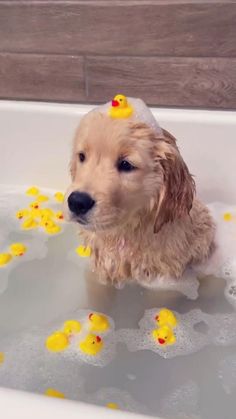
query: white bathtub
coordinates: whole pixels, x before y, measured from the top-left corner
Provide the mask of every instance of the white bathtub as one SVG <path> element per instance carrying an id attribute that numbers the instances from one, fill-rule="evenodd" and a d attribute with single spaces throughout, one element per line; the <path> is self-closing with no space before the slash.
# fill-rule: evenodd
<path id="1" fill-rule="evenodd" d="M 69 183 L 68 166 L 72 138 L 75 129 L 81 117 L 91 108 L 90 106 L 16 102 L 1 101 L 0 106 L 0 183 L 18 185 L 34 184 L 63 190 Z M 236 203 L 235 171 L 236 155 L 236 112 L 152 109 L 161 126 L 169 130 L 177 137 L 181 152 L 192 172 L 196 177 L 198 194 L 205 202 L 220 201 L 231 203 Z M 68 402 L 58 400 L 1 388 L 0 395 L 1 414 L 4 419 L 11 418 L 37 419 L 46 418 L 50 419 L 53 415 L 59 418 L 74 418 L 83 417 L 94 418 L 123 417 L 124 413 L 117 411 L 111 411 L 82 403 Z M 128 418 L 140 417 L 135 414 L 125 414 Z"/>

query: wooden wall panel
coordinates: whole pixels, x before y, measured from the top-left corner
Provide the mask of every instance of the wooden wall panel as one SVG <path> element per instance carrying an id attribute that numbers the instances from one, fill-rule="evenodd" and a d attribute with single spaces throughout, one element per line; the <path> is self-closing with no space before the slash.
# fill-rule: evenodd
<path id="1" fill-rule="evenodd" d="M 0 53 L 0 94 L 2 98 L 9 98 L 14 99 L 18 98 L 25 99 L 50 100 L 61 101 L 69 101 L 73 98 L 74 101 L 85 101 L 84 63 L 83 58 L 70 56 L 43 55 L 25 54 L 16 54 Z"/>
<path id="2" fill-rule="evenodd" d="M 132 57 L 128 58 L 124 57 L 90 57 L 87 62 L 88 92 L 88 99 L 92 102 L 102 101 L 106 98 L 112 97 L 118 90 L 128 95 L 141 97 L 150 104 L 154 105 L 157 103 L 162 106 L 180 106 L 222 108 L 236 108 L 236 59 L 216 58 L 145 58 L 141 57 L 137 58 Z"/>
<path id="3" fill-rule="evenodd" d="M 159 106 L 196 107 L 220 109 L 236 109 L 236 1 L 229 0 L 44 0 L 0 0 L 0 98 L 43 100 L 77 102 L 105 102 L 118 91 L 124 91 L 125 94 L 142 97 L 150 104 Z"/>
<path id="4" fill-rule="evenodd" d="M 67 1 L 17 1 L 12 0 L 0 2 L 0 51 L 25 52 L 38 52 L 75 54 L 126 55 L 193 56 L 232 56 L 236 57 L 236 4 L 223 1 L 219 3 L 214 3 L 207 1 L 194 3 L 186 1 L 177 3 L 153 1 L 144 4 L 138 1 L 117 2 L 113 0 L 103 2 Z"/>

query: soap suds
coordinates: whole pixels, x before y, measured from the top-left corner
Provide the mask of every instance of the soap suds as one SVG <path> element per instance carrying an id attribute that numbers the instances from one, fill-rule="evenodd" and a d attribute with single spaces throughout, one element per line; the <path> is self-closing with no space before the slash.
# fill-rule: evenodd
<path id="1" fill-rule="evenodd" d="M 166 419 L 200 419 L 200 416 L 198 412 L 199 395 L 200 391 L 197 384 L 191 380 L 174 390 L 171 394 L 167 396 L 162 400 L 161 405 L 160 416 Z"/>
<path id="2" fill-rule="evenodd" d="M 229 395 L 234 394 L 234 393 L 236 389 L 236 356 L 234 353 L 233 355 L 227 356 L 225 359 L 221 360 L 219 367 L 218 376 L 222 384 L 223 388 L 227 395 Z"/>
<path id="3" fill-rule="evenodd" d="M 236 313 L 228 314 L 210 314 L 202 312 L 200 309 L 194 309 L 185 314 L 179 314 L 175 312 L 178 322 L 177 326 L 172 330 L 176 338 L 176 342 L 172 345 L 160 345 L 152 335 L 153 330 L 158 328 L 155 318 L 161 309 L 160 307 L 155 309 L 147 310 L 139 323 L 139 329 L 122 329 L 117 332 L 117 340 L 126 344 L 128 348 L 131 352 L 142 350 L 150 350 L 157 353 L 164 358 L 173 358 L 177 356 L 187 355 L 198 351 L 210 344 L 221 345 L 226 346 L 236 344 Z M 206 326 L 205 334 L 196 327 L 199 323 Z"/>

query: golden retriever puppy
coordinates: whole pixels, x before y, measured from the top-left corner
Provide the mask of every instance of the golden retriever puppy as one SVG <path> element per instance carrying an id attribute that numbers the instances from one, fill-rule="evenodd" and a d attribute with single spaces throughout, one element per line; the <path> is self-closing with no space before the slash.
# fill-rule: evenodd
<path id="1" fill-rule="evenodd" d="M 157 134 L 149 125 L 129 119 L 113 119 L 98 110 L 89 113 L 82 119 L 74 140 L 71 168 L 72 183 L 68 190 L 66 198 L 66 211 L 68 219 L 77 223 L 86 245 L 91 246 L 93 268 L 101 282 L 109 282 L 119 287 L 128 281 L 136 281 L 141 284 L 150 283 L 159 277 L 180 278 L 188 265 L 200 262 L 208 257 L 213 246 L 214 232 L 214 224 L 207 208 L 195 198 L 195 183 L 177 148 L 175 138 L 164 130 Z"/>

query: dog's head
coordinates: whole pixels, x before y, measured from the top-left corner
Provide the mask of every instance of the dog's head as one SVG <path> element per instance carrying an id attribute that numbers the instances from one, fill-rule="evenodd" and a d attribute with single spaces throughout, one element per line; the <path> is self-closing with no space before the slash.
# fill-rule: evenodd
<path id="1" fill-rule="evenodd" d="M 97 112 L 91 112 L 84 117 L 75 136 L 71 165 L 72 183 L 67 192 L 67 208 L 68 218 L 81 224 L 84 228 L 94 231 L 109 229 L 125 224 L 135 216 L 149 213 L 153 214 L 153 227 L 155 232 L 159 231 L 163 224 L 188 214 L 191 209 L 195 187 L 194 182 L 177 148 L 174 137 L 165 131 L 160 135 L 155 134 L 147 125 L 124 119 L 114 120 L 104 114 Z"/>

